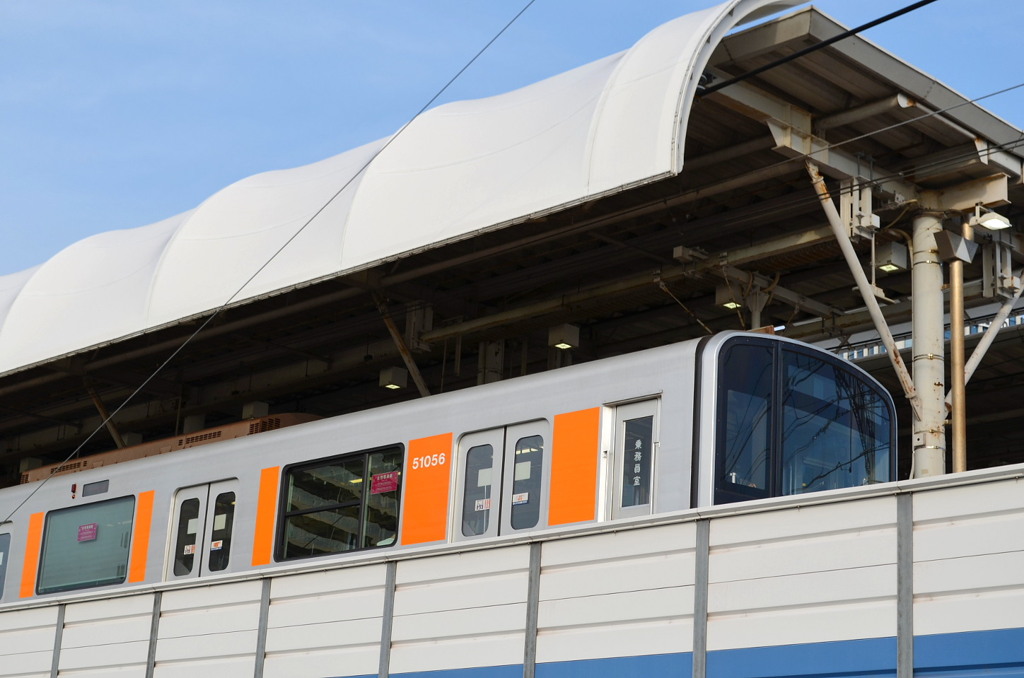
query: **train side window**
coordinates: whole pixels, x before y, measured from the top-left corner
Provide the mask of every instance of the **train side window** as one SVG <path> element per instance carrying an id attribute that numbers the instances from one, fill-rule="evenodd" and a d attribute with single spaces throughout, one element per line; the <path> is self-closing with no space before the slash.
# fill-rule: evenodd
<path id="1" fill-rule="evenodd" d="M 771 470 L 769 460 L 773 434 L 772 419 L 773 350 L 771 346 L 752 344 L 737 344 L 729 347 L 720 363 L 729 367 L 722 370 L 717 422 L 720 437 L 716 457 L 716 504 L 769 496 Z"/>
<path id="2" fill-rule="evenodd" d="M 135 500 L 132 496 L 52 511 L 46 515 L 42 544 L 38 588 L 40 594 L 80 589 L 124 582 L 127 572 Z"/>
<path id="3" fill-rule="evenodd" d="M 544 445 L 542 436 L 534 435 L 518 439 L 515 446 L 511 506 L 511 527 L 518 530 L 535 527 L 539 521 L 542 496 L 542 489 Z"/>
<path id="4" fill-rule="evenodd" d="M 462 510 L 462 535 L 467 536 L 484 535 L 489 529 L 492 504 L 494 454 L 493 445 L 487 444 L 472 447 L 466 452 Z"/>
<path id="5" fill-rule="evenodd" d="M 7 564 L 9 558 L 10 536 L 9 532 L 4 534 L 0 534 L 0 600 L 2 600 L 4 591 L 4 583 L 6 578 Z"/>
<path id="6" fill-rule="evenodd" d="M 209 571 L 220 571 L 226 569 L 229 561 L 235 504 L 235 492 L 225 492 L 217 495 L 215 499 L 208 566 Z"/>
<path id="7" fill-rule="evenodd" d="M 367 548 L 391 545 L 395 543 L 398 527 L 403 448 L 398 445 L 387 448 L 352 454 L 287 468 L 285 474 L 282 518 L 283 528 L 280 533 L 279 553 L 281 560 L 331 554 Z"/>
<path id="8" fill-rule="evenodd" d="M 649 513 L 651 509 L 655 471 L 655 455 L 657 443 L 657 425 L 658 399 L 649 399 L 616 407 L 614 452 L 615 464 L 615 501 L 612 515 L 616 518 Z"/>
<path id="9" fill-rule="evenodd" d="M 191 498 L 182 502 L 179 511 L 177 532 L 174 552 L 173 571 L 176 576 L 189 575 L 193 570 L 198 539 L 200 502 L 198 498 Z"/>

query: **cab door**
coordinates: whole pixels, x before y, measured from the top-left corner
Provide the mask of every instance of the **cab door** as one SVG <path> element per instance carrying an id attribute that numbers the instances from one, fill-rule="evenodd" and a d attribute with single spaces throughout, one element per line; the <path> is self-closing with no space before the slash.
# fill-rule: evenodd
<path id="1" fill-rule="evenodd" d="M 193 578 L 226 570 L 230 564 L 233 524 L 238 483 L 235 479 L 179 489 L 175 495 L 174 512 L 172 516 L 170 553 L 167 559 L 166 578 L 170 580 Z"/>

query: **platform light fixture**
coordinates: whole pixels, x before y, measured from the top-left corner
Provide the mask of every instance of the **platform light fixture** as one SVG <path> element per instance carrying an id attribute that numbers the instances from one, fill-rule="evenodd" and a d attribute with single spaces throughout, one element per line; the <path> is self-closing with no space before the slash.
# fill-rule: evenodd
<path id="1" fill-rule="evenodd" d="M 579 347 L 579 341 L 580 331 L 578 326 L 567 323 L 549 328 L 549 336 L 548 345 L 563 350 Z"/>
<path id="2" fill-rule="evenodd" d="M 735 310 L 740 308 L 744 305 L 737 300 L 730 286 L 726 285 L 720 285 L 716 287 L 715 298 L 716 304 L 730 310 Z"/>
<path id="3" fill-rule="evenodd" d="M 1010 227 L 1011 224 L 1008 218 L 994 211 L 977 204 L 975 208 L 975 214 L 970 218 L 970 226 L 979 226 L 988 230 L 1002 230 Z"/>
<path id="4" fill-rule="evenodd" d="M 899 271 L 906 271 L 909 267 L 909 253 L 907 248 L 904 244 L 897 242 L 888 242 L 879 246 L 876 251 L 876 268 L 881 271 L 888 273 L 893 273 Z"/>
<path id="5" fill-rule="evenodd" d="M 381 370 L 379 376 L 379 385 L 390 390 L 395 390 L 403 388 L 407 385 L 407 381 L 408 373 L 406 369 L 399 367 L 386 367 Z"/>

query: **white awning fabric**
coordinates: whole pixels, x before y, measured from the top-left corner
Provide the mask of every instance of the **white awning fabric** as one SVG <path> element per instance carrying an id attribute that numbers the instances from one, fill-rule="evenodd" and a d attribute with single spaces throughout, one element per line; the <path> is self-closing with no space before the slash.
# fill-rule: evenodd
<path id="1" fill-rule="evenodd" d="M 320 278 L 349 272 L 487 230 L 508 227 L 527 218 L 680 172 L 686 124 L 699 77 L 717 43 L 738 23 L 799 4 L 801 0 L 732 0 L 682 17 L 653 30 L 628 50 L 505 95 L 438 106 L 420 116 L 389 144 L 381 140 L 304 167 L 255 175 L 222 189 L 193 210 L 141 228 L 103 233 L 75 243 L 35 269 L 0 277 L 0 374 L 160 327 L 232 303 L 271 293 Z"/>

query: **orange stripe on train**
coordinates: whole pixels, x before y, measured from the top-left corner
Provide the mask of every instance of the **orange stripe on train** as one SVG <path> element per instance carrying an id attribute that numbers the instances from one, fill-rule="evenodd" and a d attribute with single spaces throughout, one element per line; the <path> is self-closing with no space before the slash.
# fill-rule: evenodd
<path id="1" fill-rule="evenodd" d="M 556 415 L 553 424 L 550 492 L 549 507 L 549 525 L 557 525 L 596 520 L 597 487 L 600 447 L 600 407 Z"/>
<path id="2" fill-rule="evenodd" d="M 405 474 L 405 491 L 402 524 L 402 544 L 412 544 L 441 541 L 447 539 L 448 503 L 451 473 L 453 433 L 447 433 L 409 441 Z"/>
<path id="3" fill-rule="evenodd" d="M 145 578 L 150 538 L 155 491 L 148 491 L 139 494 L 135 522 L 129 570 L 128 583 L 142 582 Z"/>
<path id="4" fill-rule="evenodd" d="M 45 514 L 41 512 L 30 515 L 24 558 L 20 594 L 22 598 L 31 597 L 35 592 Z"/>
<path id="5" fill-rule="evenodd" d="M 279 490 L 280 466 L 263 468 L 260 477 L 251 566 L 258 566 L 270 564 L 272 559 L 275 525 L 277 502 Z"/>

